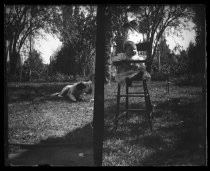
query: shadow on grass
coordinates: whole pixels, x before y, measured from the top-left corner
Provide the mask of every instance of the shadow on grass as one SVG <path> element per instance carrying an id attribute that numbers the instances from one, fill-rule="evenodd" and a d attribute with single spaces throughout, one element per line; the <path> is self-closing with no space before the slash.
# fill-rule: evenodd
<path id="1" fill-rule="evenodd" d="M 10 158 L 9 162 L 11 166 L 12 165 L 44 165 L 42 164 L 51 165 L 76 166 L 93 166 L 93 148 L 92 129 L 91 122 L 83 127 L 75 130 L 69 133 L 62 137 L 50 137 L 45 140 L 40 141 L 40 143 L 32 145 L 11 145 L 10 149 L 14 148 L 18 149 L 18 152 L 9 154 Z M 79 153 L 83 153 L 85 156 L 79 156 Z"/>
<path id="2" fill-rule="evenodd" d="M 186 98 L 170 98 L 172 99 L 161 102 L 153 102 L 157 104 L 153 114 L 153 131 L 149 133 L 146 118 L 144 114 L 138 116 L 138 120 L 131 122 L 137 117 L 137 113 L 130 114 L 129 118 L 119 121 L 119 124 L 117 132 L 112 131 L 111 127 L 113 127 L 114 115 L 116 111 L 116 103 L 110 103 L 109 107 L 104 111 L 107 113 L 105 129 L 105 141 L 114 141 L 118 139 L 122 140 L 121 149 L 123 149 L 134 147 L 138 147 L 138 149 L 129 152 L 130 157 L 135 158 L 135 162 L 129 161 L 133 165 L 161 166 L 162 165 L 206 165 L 206 108 L 205 103 L 198 99 L 194 100 Z M 151 152 L 143 157 L 135 153 L 140 149 L 146 149 Z M 117 150 L 113 151 L 113 149 L 107 145 L 105 151 L 106 155 L 119 152 Z M 121 154 L 121 160 L 128 161 L 128 153 L 123 159 L 123 154 Z M 134 103 L 133 107 L 138 107 Z"/>
<path id="3" fill-rule="evenodd" d="M 9 165 L 32 165 L 47 164 L 51 165 L 76 166 L 93 166 L 93 142 L 92 129 L 91 122 L 82 127 L 74 130 L 61 137 L 48 137 L 47 139 L 43 140 L 36 144 L 13 144 L 9 145 Z M 13 87 L 9 87 L 8 96 L 8 101 L 9 103 L 13 102 L 26 101 L 34 103 L 46 103 L 47 100 L 54 101 L 67 101 L 70 103 L 75 103 L 63 98 L 53 98 L 48 96 L 51 94 L 60 91 L 67 83 L 63 84 L 51 84 L 41 85 L 37 84 L 36 86 L 32 85 L 15 87 L 15 84 Z M 87 99 L 92 95 L 86 95 Z M 78 155 L 81 153 L 81 156 Z"/>

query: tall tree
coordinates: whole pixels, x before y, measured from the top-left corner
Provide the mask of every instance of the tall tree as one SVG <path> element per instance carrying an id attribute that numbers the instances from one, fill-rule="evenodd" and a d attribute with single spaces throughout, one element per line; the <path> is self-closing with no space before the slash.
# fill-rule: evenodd
<path id="1" fill-rule="evenodd" d="M 44 69 L 44 65 L 42 59 L 40 55 L 40 53 L 39 53 L 35 50 L 34 50 L 29 53 L 29 57 L 27 59 L 24 63 L 23 67 L 23 71 L 24 79 L 27 80 L 32 81 L 34 79 L 39 79 L 41 76 Z"/>
<path id="2" fill-rule="evenodd" d="M 95 50 L 95 46 L 96 24 L 96 7 L 94 6 L 81 6 L 78 5 L 74 6 L 61 6 L 62 16 L 62 21 L 57 23 L 57 26 L 61 36 L 61 41 L 63 42 L 64 46 L 69 46 L 69 47 L 74 49 L 75 53 L 75 56 L 68 56 L 72 58 L 75 58 L 71 61 L 73 62 L 73 60 L 76 66 L 77 64 L 77 73 L 80 74 L 86 75 L 90 72 L 93 72 L 93 67 Z"/>
<path id="3" fill-rule="evenodd" d="M 82 12 L 78 15 L 77 24 L 77 29 L 79 33 L 79 40 L 77 43 L 77 45 L 78 63 L 80 67 L 80 72 L 85 76 L 89 74 L 90 74 L 91 67 L 95 64 L 91 63 L 94 62 L 95 55 L 95 51 L 96 31 L 96 7 L 92 6 L 85 6 L 85 11 L 80 11 Z M 91 71 L 91 72 L 95 72 L 93 71 Z M 85 13 L 86 10 L 86 15 Z"/>
<path id="4" fill-rule="evenodd" d="M 128 6 L 111 6 L 111 11 L 110 11 L 112 14 L 111 23 L 111 27 L 112 31 L 113 39 L 112 41 L 116 43 L 116 53 L 120 53 L 123 52 L 123 42 L 125 37 L 124 28 L 123 29 L 124 24 L 128 22 Z"/>
<path id="5" fill-rule="evenodd" d="M 161 36 L 163 37 L 161 38 L 159 43 L 157 47 L 157 52 L 159 53 L 156 53 L 156 55 L 158 62 L 158 69 L 160 72 L 161 66 L 161 62 L 164 63 L 168 63 L 169 59 L 170 50 L 168 44 L 167 46 L 165 36 Z"/>
<path id="6" fill-rule="evenodd" d="M 106 7 L 106 16 L 105 21 L 106 19 L 105 28 L 106 33 L 105 42 L 105 69 L 105 80 L 110 79 L 111 69 L 110 70 L 111 60 L 112 55 L 111 46 L 112 48 L 115 41 L 116 45 L 116 53 L 120 53 L 124 50 L 122 48 L 123 38 L 124 40 L 123 25 L 128 21 L 127 18 L 127 8 L 129 7 L 123 6 L 111 6 L 111 5 Z"/>
<path id="7" fill-rule="evenodd" d="M 166 29 L 167 28 L 172 27 L 178 32 L 180 32 L 182 28 L 183 29 L 188 29 L 187 24 L 186 26 L 187 21 L 191 20 L 194 14 L 194 13 L 191 9 L 184 5 L 153 5 L 149 6 L 131 6 L 129 11 L 135 15 L 137 19 L 139 27 L 138 30 L 143 33 L 146 34 L 146 38 L 149 43 L 148 50 L 148 60 L 147 69 L 150 73 L 151 67 L 155 54 L 156 54 L 157 46 L 162 35 Z"/>
<path id="8" fill-rule="evenodd" d="M 112 41 L 111 43 L 112 39 L 112 21 L 111 23 L 112 15 L 111 9 L 110 7 L 106 7 L 106 11 L 107 11 L 105 18 L 106 16 L 105 33 L 105 62 L 104 66 L 105 65 L 104 69 L 105 77 L 105 81 L 104 79 L 105 83 L 108 78 L 109 80 L 110 74 L 109 70 L 111 55 L 111 49 Z"/>
<path id="9" fill-rule="evenodd" d="M 55 74 L 57 72 L 69 75 L 71 75 L 75 76 L 76 74 L 75 56 L 75 51 L 73 47 L 67 44 L 65 45 L 64 45 L 52 56 L 53 58 L 50 63 L 50 68 L 49 66 L 50 72 L 50 74 Z"/>
<path id="10" fill-rule="evenodd" d="M 190 7 L 192 8 L 192 9 L 195 13 L 193 20 L 196 26 L 195 28 L 196 34 L 196 47 L 195 53 L 197 60 L 196 66 L 199 68 L 199 72 L 203 75 L 203 85 L 202 89 L 203 99 L 206 100 L 206 95 L 207 77 L 207 64 L 206 45 L 206 6 L 204 5 L 195 5 Z"/>
<path id="11" fill-rule="evenodd" d="M 44 29 L 46 31 L 55 33 L 56 31 L 53 26 L 54 21 L 54 17 L 53 17 L 55 10 L 56 12 L 56 7 L 54 6 L 41 6 L 19 5 L 6 5 L 5 8 L 4 33 L 4 37 L 6 41 L 6 44 L 5 44 L 7 51 L 6 57 L 8 57 L 10 62 L 10 75 L 14 75 L 16 71 L 18 61 L 20 57 L 20 51 L 28 36 L 38 34 L 40 29 Z"/>

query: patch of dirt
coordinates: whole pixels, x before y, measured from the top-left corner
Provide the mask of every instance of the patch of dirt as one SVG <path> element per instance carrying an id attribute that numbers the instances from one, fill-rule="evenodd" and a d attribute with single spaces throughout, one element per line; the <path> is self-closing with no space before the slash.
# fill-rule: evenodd
<path id="1" fill-rule="evenodd" d="M 9 157 L 10 161 L 10 165 L 15 166 L 36 166 L 40 165 L 61 166 L 94 166 L 93 159 L 93 149 L 91 148 L 80 147 L 80 148 L 72 146 L 53 146 L 55 147 L 34 148 L 25 148 L 18 151 L 20 152 L 10 154 Z"/>

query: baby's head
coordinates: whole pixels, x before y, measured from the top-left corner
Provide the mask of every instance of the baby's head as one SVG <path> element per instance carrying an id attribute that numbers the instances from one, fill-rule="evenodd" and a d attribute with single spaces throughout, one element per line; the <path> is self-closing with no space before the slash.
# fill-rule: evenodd
<path id="1" fill-rule="evenodd" d="M 126 41 L 123 45 L 123 49 L 126 55 L 126 57 L 130 58 L 135 55 L 138 54 L 137 47 L 134 42 L 130 41 Z"/>

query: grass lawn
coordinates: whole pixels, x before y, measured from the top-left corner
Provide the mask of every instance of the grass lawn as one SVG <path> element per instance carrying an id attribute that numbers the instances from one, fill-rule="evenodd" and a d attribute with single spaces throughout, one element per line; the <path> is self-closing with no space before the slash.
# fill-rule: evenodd
<path id="1" fill-rule="evenodd" d="M 186 165 L 206 165 L 206 114 L 205 105 L 201 100 L 201 87 L 192 87 L 186 86 L 180 87 L 173 85 L 170 86 L 170 94 L 166 93 L 167 88 L 165 82 L 149 82 L 148 86 L 150 93 L 152 104 L 154 105 L 153 120 L 153 132 L 149 131 L 144 113 L 129 113 L 129 119 L 122 118 L 119 122 L 117 132 L 113 132 L 113 122 L 116 109 L 116 98 L 117 84 L 113 83 L 105 85 L 104 99 L 105 107 L 105 123 L 104 134 L 103 157 L 103 166 L 139 166 Z M 79 148 L 90 147 L 92 150 L 92 129 L 91 124 L 93 117 L 93 102 L 89 102 L 93 95 L 85 95 L 86 101 L 74 103 L 64 99 L 52 99 L 47 96 L 60 90 L 69 83 L 49 83 L 39 84 L 29 83 L 21 84 L 12 83 L 8 85 L 8 119 L 9 143 L 14 145 L 9 145 L 9 154 L 15 153 L 24 146 L 48 146 L 58 144 L 70 144 Z M 143 99 L 134 99 L 130 98 L 129 102 L 134 108 L 144 104 Z M 136 91 L 138 86 L 133 85 L 132 90 Z M 89 154 L 91 150 L 87 150 Z M 79 158 L 77 164 L 80 163 Z"/>
<path id="2" fill-rule="evenodd" d="M 187 86 L 180 87 L 173 85 L 170 86 L 170 92 L 168 95 L 167 91 L 166 82 L 150 82 L 148 85 L 152 103 L 155 107 L 153 113 L 153 131 L 150 133 L 145 115 L 144 113 L 130 112 L 128 119 L 124 118 L 119 120 L 117 133 L 112 130 L 114 117 L 116 110 L 116 97 L 113 96 L 117 94 L 117 86 L 115 82 L 105 88 L 105 129 L 103 153 L 103 166 L 149 166 L 190 165 L 206 165 L 206 114 L 205 105 L 201 100 L 201 87 L 191 87 Z M 129 103 L 134 108 L 144 104 L 144 100 L 139 98 L 136 99 L 130 98 Z M 130 91 L 136 91 L 140 88 L 134 84 Z M 125 106 L 125 101 L 122 100 L 121 107 Z"/>
<path id="3" fill-rule="evenodd" d="M 9 154 L 13 154 L 18 152 L 25 148 L 30 149 L 46 147 L 57 145 L 63 146 L 70 145 L 72 149 L 74 146 L 79 149 L 88 148 L 92 149 L 92 127 L 91 123 L 93 118 L 93 107 L 94 103 L 89 101 L 93 95 L 86 95 L 84 101 L 74 103 L 69 101 L 68 99 L 56 98 L 50 98 L 49 95 L 53 93 L 58 92 L 69 83 L 52 83 L 36 84 L 32 83 L 16 84 L 13 83 L 8 85 L 8 128 Z M 21 163 L 20 159 L 16 159 L 15 163 Z M 47 156 L 46 153 L 41 155 Z M 45 158 L 51 158 L 49 156 Z M 32 161 L 26 161 L 30 163 Z"/>

